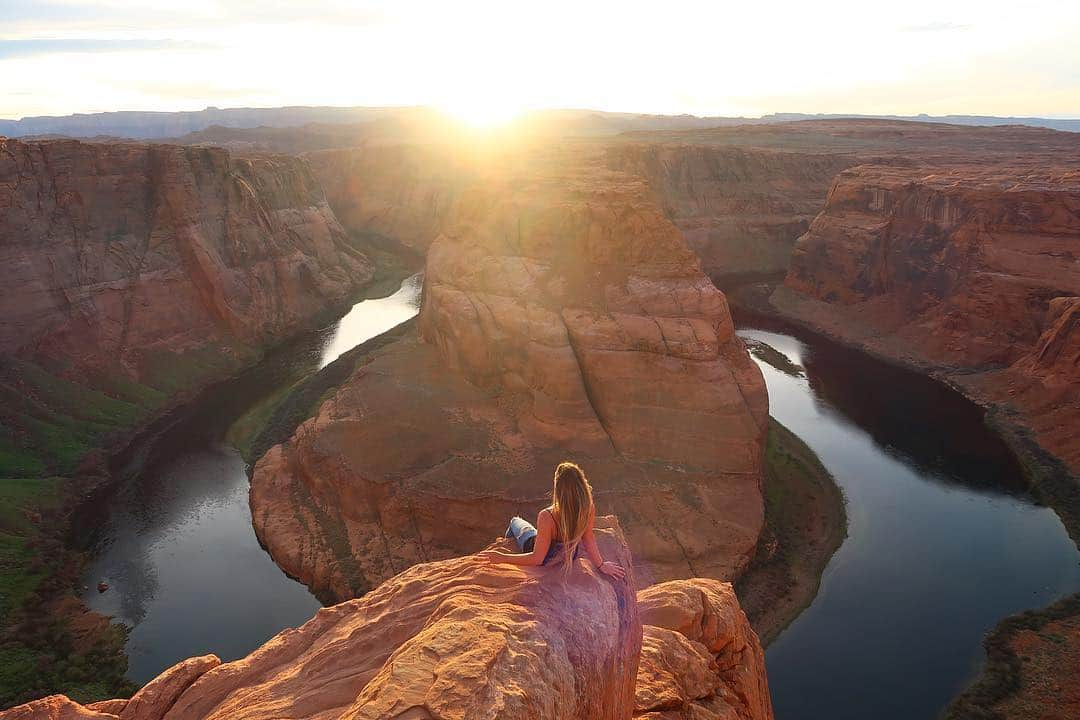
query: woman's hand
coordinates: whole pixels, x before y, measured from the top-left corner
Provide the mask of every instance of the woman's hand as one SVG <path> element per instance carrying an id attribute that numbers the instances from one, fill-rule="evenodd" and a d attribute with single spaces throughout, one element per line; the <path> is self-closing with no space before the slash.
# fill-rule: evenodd
<path id="1" fill-rule="evenodd" d="M 598 569 L 602 573 L 611 577 L 621 580 L 625 578 L 626 570 L 619 565 L 610 561 L 604 561 Z"/>
<path id="2" fill-rule="evenodd" d="M 501 551 L 493 549 L 488 549 L 475 554 L 476 557 L 486 564 L 493 564 L 501 562 L 505 562 L 504 555 Z"/>

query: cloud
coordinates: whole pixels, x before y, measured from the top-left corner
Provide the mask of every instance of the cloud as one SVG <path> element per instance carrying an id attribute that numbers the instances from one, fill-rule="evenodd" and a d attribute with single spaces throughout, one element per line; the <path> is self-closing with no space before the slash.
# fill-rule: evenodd
<path id="1" fill-rule="evenodd" d="M 217 46 L 204 43 L 166 39 L 50 39 L 30 38 L 32 39 L 0 40 L 0 60 L 29 56 L 71 53 L 92 53 L 173 50 L 200 50 L 213 49 Z"/>
<path id="2" fill-rule="evenodd" d="M 359 27 L 374 26 L 386 21 L 387 13 L 383 8 L 369 2 L 359 3 L 349 0 L 313 0 L 307 3 L 298 3 L 293 0 L 219 0 L 186 4 L 154 0 L 135 2 L 128 0 L 0 0 L 1 33 L 9 38 L 49 35 L 82 35 L 139 28 L 143 31 L 168 32 L 180 29 L 189 31 L 210 30 L 230 25 L 246 27 L 279 24 L 305 23 L 318 25 Z"/>
<path id="3" fill-rule="evenodd" d="M 963 24 L 944 21 L 937 21 L 920 24 L 905 26 L 901 28 L 901 32 L 919 33 L 936 32 L 948 32 L 966 30 L 975 27 L 971 24 Z"/>

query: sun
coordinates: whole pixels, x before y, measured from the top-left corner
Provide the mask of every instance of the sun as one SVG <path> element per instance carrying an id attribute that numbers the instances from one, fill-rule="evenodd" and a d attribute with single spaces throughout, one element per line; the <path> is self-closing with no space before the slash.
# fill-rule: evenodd
<path id="1" fill-rule="evenodd" d="M 497 97 L 474 97 L 470 98 L 459 98 L 438 104 L 440 109 L 449 115 L 470 126 L 477 129 L 491 129 L 507 124 L 521 115 L 524 110 L 522 106 L 508 103 Z"/>

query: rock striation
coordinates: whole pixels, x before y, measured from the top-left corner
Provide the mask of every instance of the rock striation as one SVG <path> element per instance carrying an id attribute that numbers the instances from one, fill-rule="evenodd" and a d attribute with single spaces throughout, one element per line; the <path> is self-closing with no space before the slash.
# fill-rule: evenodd
<path id="1" fill-rule="evenodd" d="M 533 517 L 546 503 L 554 464 L 568 456 L 582 462 L 596 486 L 598 508 L 621 516 L 642 575 L 650 581 L 699 575 L 728 579 L 738 575 L 752 557 L 762 525 L 761 470 L 768 404 L 762 377 L 734 332 L 725 298 L 702 273 L 698 260 L 650 198 L 641 179 L 605 168 L 599 157 L 551 153 L 529 156 L 462 191 L 444 231 L 430 246 L 418 333 L 373 352 L 289 441 L 273 448 L 256 464 L 250 500 L 257 533 L 279 565 L 329 599 L 352 598 L 414 563 L 461 554 L 499 532 L 512 513 Z"/>
<path id="2" fill-rule="evenodd" d="M 314 174 L 326 191 L 327 198 L 337 217 L 348 231 L 358 236 L 402 246 L 422 256 L 448 220 L 461 190 L 476 179 L 477 169 L 469 160 L 448 147 L 405 143 L 379 143 L 352 148 L 316 151 L 306 156 Z"/>
<path id="3" fill-rule="evenodd" d="M 647 180 L 660 204 L 682 233 L 688 245 L 700 256 L 705 271 L 718 282 L 785 273 L 796 238 L 803 234 L 821 207 L 834 176 L 857 162 L 850 154 L 814 152 L 789 152 L 781 150 L 695 144 L 636 142 L 610 145 L 606 151 L 609 167 L 638 174 Z"/>
<path id="4" fill-rule="evenodd" d="M 119 419 L 121 427 L 165 404 L 177 393 L 193 389 L 253 361 L 268 347 L 316 323 L 350 302 L 374 271 L 368 258 L 355 248 L 333 214 L 307 164 L 295 158 L 269 156 L 239 159 L 219 149 L 133 144 L 95 144 L 72 141 L 24 142 L 0 138 L 0 274 L 5 290 L 0 301 L 0 386 L 17 401 L 2 403 L 6 441 L 49 462 L 52 448 L 38 445 L 41 425 L 96 427 Z M 81 435 L 71 442 L 93 444 Z"/>
<path id="5" fill-rule="evenodd" d="M 323 609 L 302 628 L 285 630 L 243 659 L 219 665 L 213 656 L 190 659 L 166 671 L 129 700 L 111 700 L 85 707 L 57 695 L 0 714 L 6 720 L 126 719 L 153 720 L 387 719 L 474 719 L 512 717 L 595 720 L 643 717 L 655 720 L 677 718 L 771 720 L 772 712 L 761 648 L 728 584 L 712 580 L 674 581 L 633 594 L 633 575 L 621 582 L 594 573 L 585 560 L 564 580 L 561 567 L 519 568 L 470 556 L 417 565 L 361 598 Z M 630 554 L 613 518 L 599 518 L 598 540 L 605 555 L 631 568 Z"/>
<path id="6" fill-rule="evenodd" d="M 1080 173 L 1015 162 L 962 168 L 907 168 L 864 165 L 841 173 L 831 189 L 826 206 L 796 246 L 784 286 L 772 296 L 774 307 L 884 356 L 901 359 L 946 377 L 979 400 L 1007 407 L 1047 450 L 1065 461 L 1075 472 L 1080 469 L 1080 446 L 1071 430 L 1080 423 L 1080 371 L 1076 322 L 1080 290 Z"/>

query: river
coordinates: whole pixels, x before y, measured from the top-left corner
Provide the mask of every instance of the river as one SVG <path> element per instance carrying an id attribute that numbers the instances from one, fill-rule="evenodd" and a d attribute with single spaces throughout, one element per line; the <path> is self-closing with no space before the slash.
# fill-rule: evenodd
<path id="1" fill-rule="evenodd" d="M 827 567 L 817 599 L 767 650 L 767 662 L 777 719 L 933 718 L 976 672 L 983 658 L 980 639 L 1003 617 L 1024 609 L 1041 607 L 1080 587 L 1080 557 L 1054 512 L 1031 501 L 1017 465 L 1002 442 L 984 426 L 980 409 L 936 382 L 809 335 L 758 319 L 740 321 L 740 334 L 749 341 L 768 384 L 772 414 L 814 449 L 846 494 L 850 533 Z M 326 365 L 343 352 L 417 314 L 422 279 L 414 275 L 391 297 L 358 303 L 343 319 L 274 353 L 256 368 L 218 387 L 160 431 L 136 444 L 119 482 L 100 505 L 102 516 L 92 539 L 84 598 L 92 608 L 117 618 L 131 628 L 127 647 L 131 680 L 143 683 L 182 658 L 212 652 L 227 660 L 243 656 L 283 628 L 303 624 L 320 605 L 305 587 L 284 575 L 255 540 L 248 504 L 248 469 L 240 454 L 225 441 L 228 428 L 251 407 L 293 380 Z M 784 355 L 788 362 L 764 362 L 763 344 Z M 98 581 L 109 583 L 107 592 L 97 593 Z"/>
<path id="2" fill-rule="evenodd" d="M 1017 464 L 1002 441 L 983 424 L 981 409 L 937 382 L 814 336 L 760 319 L 741 319 L 739 334 L 749 342 L 768 386 L 771 415 L 803 439 L 817 454 L 847 496 L 848 536 L 827 566 L 817 598 L 767 649 L 766 660 L 777 720 L 845 719 L 910 720 L 933 719 L 972 678 L 986 658 L 980 641 L 1004 616 L 1045 605 L 1080 588 L 1080 556 L 1055 512 L 1032 501 Z M 769 356 L 757 342 L 785 355 L 789 363 L 762 360 Z"/>
<path id="3" fill-rule="evenodd" d="M 422 280 L 418 274 L 405 280 L 400 289 L 389 297 L 362 301 L 337 322 L 288 344 L 249 371 L 214 388 L 190 410 L 131 449 L 129 466 L 119 470 L 120 480 L 106 498 L 95 504 L 104 513 L 88 542 L 92 558 L 85 573 L 84 601 L 94 610 L 114 617 L 131 628 L 127 645 L 130 678 L 139 684 L 147 681 L 171 665 L 190 656 L 215 653 L 225 661 L 242 657 L 284 628 L 304 624 L 321 605 L 306 587 L 284 575 L 260 546 L 253 531 L 248 500 L 248 467 L 238 451 L 225 441 L 228 428 L 251 407 L 287 383 L 327 365 L 344 352 L 417 314 Z M 108 591 L 99 594 L 97 582 L 107 582 Z"/>

